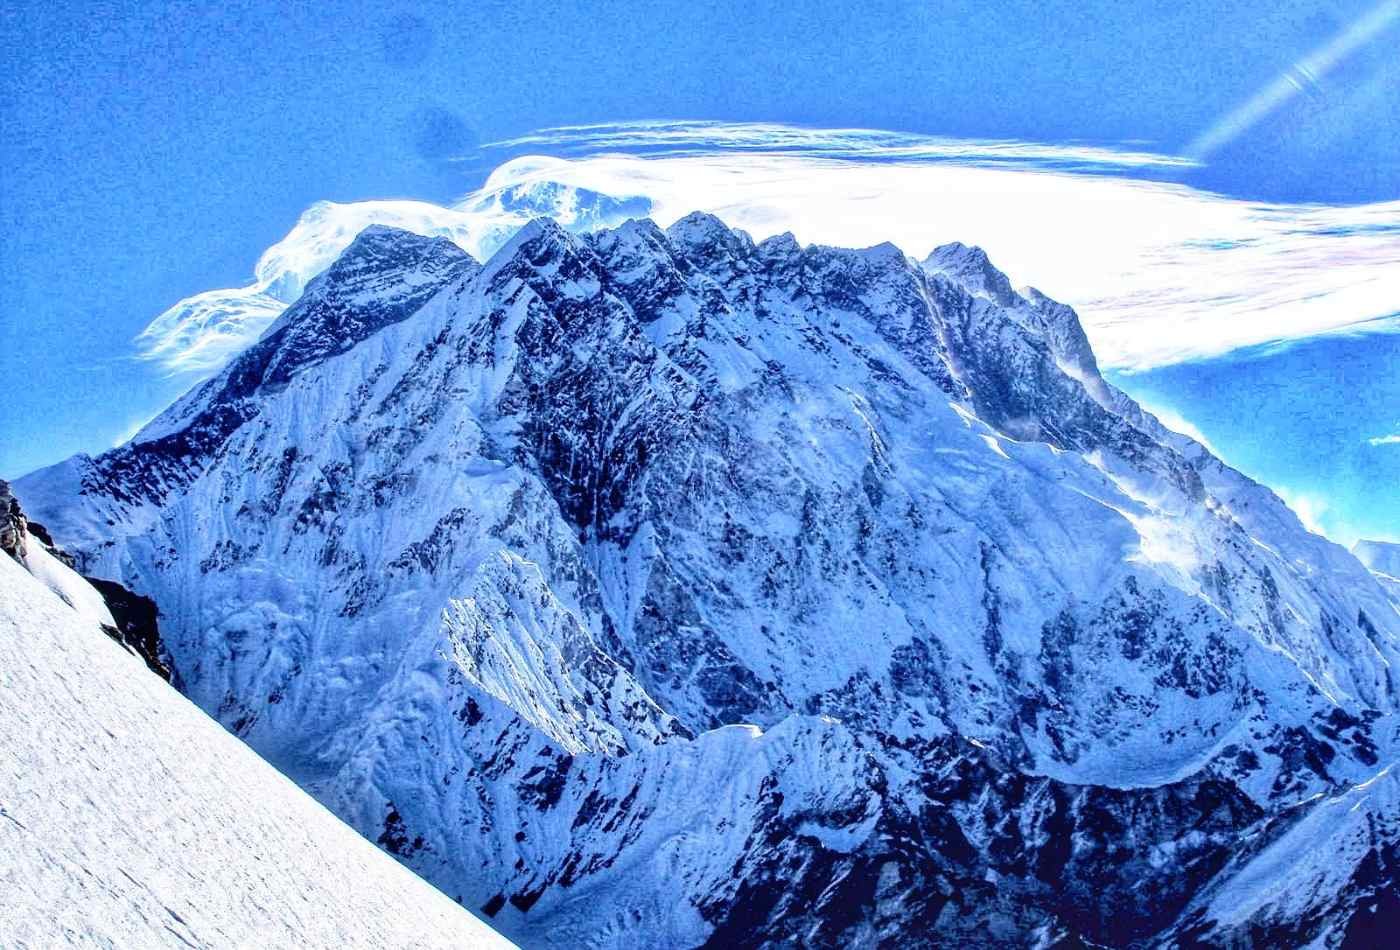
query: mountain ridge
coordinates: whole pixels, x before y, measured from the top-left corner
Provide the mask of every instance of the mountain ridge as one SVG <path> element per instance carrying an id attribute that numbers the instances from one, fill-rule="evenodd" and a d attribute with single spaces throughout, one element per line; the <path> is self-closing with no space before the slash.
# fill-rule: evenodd
<path id="1" fill-rule="evenodd" d="M 1245 921 L 1201 902 L 1221 869 L 1249 867 L 1236 837 L 1285 834 L 1276 817 L 1357 788 L 1387 817 L 1385 764 L 1395 758 L 1399 622 L 1382 588 L 1349 553 L 1305 532 L 1278 499 L 1159 424 L 1100 377 L 1074 312 L 1031 290 L 1018 294 L 976 249 L 947 245 L 921 266 L 889 244 L 862 251 L 800 246 L 788 235 L 756 243 L 712 216 L 693 214 L 663 230 L 644 220 L 578 237 L 543 219 L 508 240 L 478 271 L 464 261 L 346 349 L 325 349 L 273 387 L 241 386 L 239 359 L 152 425 L 161 437 L 21 479 L 16 486 L 91 574 L 118 575 L 172 617 L 172 652 L 192 698 L 357 827 L 449 892 L 457 886 L 516 938 L 544 943 L 741 940 L 883 943 L 923 930 L 933 940 L 1047 932 L 1115 943 L 1249 932 L 1278 909 L 1265 899 Z M 1131 872 L 1110 860 L 1114 825 L 1166 851 L 1194 839 L 1187 864 L 1133 865 L 1166 911 L 1112 907 Z M 1320 938 L 1343 934 L 1365 889 L 1337 885 L 1282 922 Z M 724 815 L 658 775 L 689 769 L 729 797 Z M 1394 826 L 1349 857 L 1393 861 Z M 646 863 L 645 841 L 691 841 Z M 636 929 L 666 910 L 669 929 Z M 986 874 L 1020 882 L 998 895 Z"/>

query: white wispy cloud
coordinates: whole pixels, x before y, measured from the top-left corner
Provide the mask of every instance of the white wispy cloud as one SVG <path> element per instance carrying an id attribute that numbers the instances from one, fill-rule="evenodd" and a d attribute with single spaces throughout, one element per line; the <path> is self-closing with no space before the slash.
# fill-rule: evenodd
<path id="1" fill-rule="evenodd" d="M 611 151 L 675 156 L 711 154 L 717 152 L 792 153 L 833 159 L 934 162 L 986 165 L 1024 165 L 1031 162 L 1041 167 L 1088 172 L 1140 168 L 1190 168 L 1197 164 L 1193 159 L 1130 148 L 1116 148 L 1083 144 L 1046 144 L 1009 140 L 963 139 L 872 129 L 823 129 L 768 123 L 732 123 L 697 121 L 654 121 L 557 127 L 486 145 L 487 150 L 549 149 L 572 154 L 594 154 Z"/>
<path id="2" fill-rule="evenodd" d="M 892 160 L 878 147 L 863 160 L 858 154 L 859 140 L 838 132 L 842 158 L 831 158 L 832 145 L 805 129 L 777 151 L 721 149 L 672 155 L 601 154 L 560 159 L 524 158 L 506 163 L 493 174 L 487 188 L 552 177 L 589 190 L 641 193 L 653 200 L 653 216 L 663 223 L 700 207 L 760 237 L 789 230 L 805 241 L 853 246 L 890 240 L 916 256 L 947 240 L 981 244 L 1010 276 L 1077 307 L 1101 361 L 1112 368 L 1139 369 L 1350 327 L 1397 328 L 1395 302 L 1400 296 L 1400 201 L 1347 208 L 1262 204 L 1231 199 L 1167 182 L 1065 171 L 1042 158 L 1050 146 L 1032 146 L 1018 164 L 983 163 L 978 143 L 960 160 Z M 628 128 L 627 141 L 645 141 L 645 130 Z M 590 143 L 612 141 L 595 129 L 584 137 Z M 658 135 L 669 144 L 679 133 L 668 128 Z M 725 132 L 752 141 L 755 132 Z M 563 150 L 564 133 L 548 136 Z"/>
<path id="3" fill-rule="evenodd" d="M 207 291 L 182 300 L 156 317 L 135 340 L 140 355 L 173 373 L 205 374 L 212 372 L 253 341 L 301 294 L 307 283 L 332 264 L 362 229 L 376 222 L 431 236 L 445 236 L 465 247 L 473 246 L 473 235 L 487 230 L 475 216 L 421 201 L 374 201 L 343 204 L 320 202 L 308 209 L 287 236 L 264 252 L 256 265 L 252 282 L 243 287 Z"/>
<path id="4" fill-rule="evenodd" d="M 1389 445 L 1400 444 L 1400 433 L 1396 433 L 1367 439 L 1367 443 L 1374 447 Z"/>
<path id="5" fill-rule="evenodd" d="M 606 220 L 578 215 L 579 193 L 644 197 L 641 206 L 663 226 L 695 209 L 711 212 L 760 238 L 790 230 L 803 242 L 860 247 L 890 241 L 917 257 L 950 240 L 981 245 L 1018 284 L 1031 284 L 1078 309 L 1102 366 L 1129 371 L 1331 332 L 1400 329 L 1400 201 L 1347 207 L 1249 203 L 1156 180 L 1191 161 L 1133 148 L 952 140 L 866 130 L 820 130 L 771 125 L 667 122 L 554 129 L 487 147 L 552 153 L 505 160 L 481 188 L 450 209 L 412 201 L 331 205 L 335 226 L 305 219 L 262 259 L 254 285 L 212 297 L 224 308 L 214 315 L 185 301 L 155 321 L 139 341 L 144 351 L 172 370 L 204 371 L 260 334 L 282 305 L 371 222 L 448 236 L 480 257 L 529 214 L 554 211 L 584 224 Z M 244 309 L 226 307 L 228 293 L 243 295 Z M 533 204 L 501 199 L 522 193 L 534 195 Z"/>

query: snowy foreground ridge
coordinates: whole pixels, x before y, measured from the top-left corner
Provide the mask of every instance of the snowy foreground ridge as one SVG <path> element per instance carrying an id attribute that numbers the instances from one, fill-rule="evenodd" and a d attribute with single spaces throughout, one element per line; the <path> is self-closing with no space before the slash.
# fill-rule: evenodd
<path id="1" fill-rule="evenodd" d="M 699 213 L 662 230 L 644 219 L 581 236 L 536 219 L 479 263 L 448 238 L 369 227 L 252 344 L 123 447 L 37 472 L 15 484 L 15 494 L 89 575 L 117 580 L 159 604 L 163 638 L 186 695 L 353 827 L 525 947 L 1181 945 L 1369 945 L 1398 919 L 1400 590 L 1346 551 L 1307 531 L 1277 497 L 1163 426 L 1103 379 L 1075 313 L 1031 289 L 1016 290 L 977 248 L 946 244 L 918 262 L 888 244 L 859 251 L 800 245 L 787 234 L 760 242 Z"/>
<path id="2" fill-rule="evenodd" d="M 13 558 L 0 554 L 0 912 L 0 947 L 45 948 L 63 945 L 133 947 L 504 947 L 509 945 L 486 926 L 366 842 L 177 693 L 101 631 L 95 618 L 64 600 L 87 585 L 31 539 L 29 557 L 41 567 L 32 575 Z"/>

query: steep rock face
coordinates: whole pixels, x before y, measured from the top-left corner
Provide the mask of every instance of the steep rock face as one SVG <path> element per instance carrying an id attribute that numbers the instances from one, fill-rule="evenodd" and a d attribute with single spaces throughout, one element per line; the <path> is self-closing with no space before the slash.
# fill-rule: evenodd
<path id="1" fill-rule="evenodd" d="M 367 227 L 325 273 L 318 277 L 292 308 L 267 329 L 259 343 L 269 356 L 261 371 L 261 385 L 274 386 L 288 382 L 297 371 L 348 349 L 377 331 L 412 314 L 445 284 L 476 269 L 476 263 L 447 238 L 404 240 L 404 232 L 377 225 Z"/>
<path id="2" fill-rule="evenodd" d="M 1381 947 L 1391 942 L 1400 917 L 1400 782 L 1391 766 L 1384 767 L 1367 780 L 1280 815 L 1259 838 L 1238 849 L 1216 879 L 1199 891 L 1181 916 L 1178 933 L 1181 943 L 1269 945 L 1294 945 L 1309 939 L 1328 946 Z"/>
<path id="3" fill-rule="evenodd" d="M 950 245 L 918 265 L 889 245 L 857 251 L 753 240 L 702 214 L 662 230 L 646 220 L 579 238 L 544 220 L 528 225 L 480 268 L 423 239 L 381 230 L 362 237 L 255 346 L 121 450 L 36 473 L 19 486 L 89 573 L 117 577 L 160 604 L 174 663 L 190 696 L 372 839 L 527 942 L 889 944 L 1077 939 L 1124 945 L 1198 933 L 1218 942 L 1290 922 L 1298 940 L 1341 941 L 1370 877 L 1384 882 L 1395 844 L 1392 825 L 1336 851 L 1335 874 L 1297 865 L 1308 893 L 1231 916 L 1209 895 L 1268 877 L 1264 853 L 1300 819 L 1369 784 L 1395 757 L 1400 618 L 1373 576 L 1346 552 L 1306 532 L 1276 497 L 1161 425 L 1101 379 L 1074 312 L 1031 290 L 1019 295 L 979 250 Z M 1390 799 L 1365 792 L 1380 815 Z"/>

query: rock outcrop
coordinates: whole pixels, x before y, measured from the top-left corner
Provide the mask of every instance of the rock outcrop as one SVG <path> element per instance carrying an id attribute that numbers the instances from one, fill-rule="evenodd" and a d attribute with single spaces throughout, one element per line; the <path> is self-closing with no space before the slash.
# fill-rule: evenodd
<path id="1" fill-rule="evenodd" d="M 17 560 L 23 561 L 27 546 L 28 523 L 17 499 L 13 494 L 8 482 L 0 479 L 0 550 Z"/>

